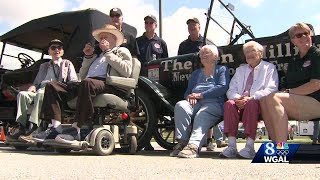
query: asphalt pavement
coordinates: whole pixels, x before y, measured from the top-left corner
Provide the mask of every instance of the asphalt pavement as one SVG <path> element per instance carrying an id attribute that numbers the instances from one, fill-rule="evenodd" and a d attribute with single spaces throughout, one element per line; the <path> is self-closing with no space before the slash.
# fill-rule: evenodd
<path id="1" fill-rule="evenodd" d="M 189 159 L 185 159 L 169 157 L 170 151 L 165 150 L 155 143 L 151 143 L 155 147 L 155 151 L 140 151 L 135 155 L 129 155 L 119 152 L 115 152 L 108 156 L 97 156 L 88 151 L 77 152 L 73 152 L 63 155 L 53 152 L 47 152 L 43 149 L 35 148 L 29 149 L 25 151 L 18 151 L 11 147 L 0 145 L 0 179 L 300 179 L 320 179 L 320 164 L 251 164 L 251 160 L 235 159 L 222 159 L 217 156 L 224 148 L 218 148 L 213 152 L 206 152 L 204 147 L 202 150 L 199 158 Z M 244 148 L 244 143 L 238 143 L 238 149 Z M 255 146 L 256 151 L 260 148 L 260 143 L 256 143 Z"/>

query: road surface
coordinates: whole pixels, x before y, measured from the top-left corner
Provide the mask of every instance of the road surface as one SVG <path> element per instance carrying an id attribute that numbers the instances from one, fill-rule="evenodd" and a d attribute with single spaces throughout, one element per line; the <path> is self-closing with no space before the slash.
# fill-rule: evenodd
<path id="1" fill-rule="evenodd" d="M 156 151 L 141 151 L 134 155 L 128 155 L 121 153 L 114 153 L 109 156 L 96 156 L 89 152 L 72 152 L 66 155 L 58 154 L 54 152 L 47 152 L 42 149 L 35 149 L 23 151 L 18 151 L 13 148 L 1 145 L 0 148 L 0 179 L 96 179 L 192 179 L 300 179 L 320 179 L 320 164 L 251 164 L 251 160 L 233 159 L 221 159 L 217 156 L 223 149 L 219 148 L 212 152 L 206 152 L 204 148 L 200 155 L 200 158 L 190 159 L 185 159 L 169 157 L 170 152 L 163 149 L 153 142 Z M 244 143 L 239 143 L 238 149 L 244 148 Z M 261 144 L 256 144 L 256 152 Z"/>

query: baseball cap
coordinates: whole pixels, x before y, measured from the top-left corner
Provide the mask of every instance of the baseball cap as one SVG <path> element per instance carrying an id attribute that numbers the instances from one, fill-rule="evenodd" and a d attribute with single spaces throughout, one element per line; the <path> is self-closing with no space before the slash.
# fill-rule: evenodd
<path id="1" fill-rule="evenodd" d="M 199 20 L 195 17 L 193 17 L 189 19 L 185 22 L 188 24 L 192 21 L 197 23 L 200 24 Z"/>
<path id="2" fill-rule="evenodd" d="M 153 15 L 150 14 L 150 15 L 145 16 L 144 20 L 145 22 L 147 18 L 149 18 L 153 20 L 153 21 L 157 23 L 157 18 Z"/>
<path id="3" fill-rule="evenodd" d="M 122 12 L 121 9 L 117 8 L 112 8 L 110 11 L 109 15 L 111 16 L 114 15 L 118 15 L 122 16 Z"/>
<path id="4" fill-rule="evenodd" d="M 48 45 L 49 48 L 52 44 L 57 44 L 63 46 L 63 44 L 61 40 L 57 39 L 54 39 L 50 41 Z"/>

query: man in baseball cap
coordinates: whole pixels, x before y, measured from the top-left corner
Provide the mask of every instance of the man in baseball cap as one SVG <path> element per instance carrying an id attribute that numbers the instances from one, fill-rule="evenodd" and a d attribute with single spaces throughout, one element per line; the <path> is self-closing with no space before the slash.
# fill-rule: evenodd
<path id="1" fill-rule="evenodd" d="M 138 37 L 137 40 L 138 45 L 140 53 L 138 57 L 142 65 L 150 61 L 162 58 L 164 58 L 168 57 L 168 54 L 167 45 L 165 41 L 159 37 L 157 35 L 155 31 L 157 27 L 157 20 L 155 16 L 150 14 L 144 17 L 145 31 L 142 36 Z M 145 68 L 142 68 L 141 73 L 146 73 Z"/>
<path id="2" fill-rule="evenodd" d="M 157 23 L 157 18 L 153 15 L 150 14 L 148 15 L 144 17 L 144 19 L 145 23 L 147 19 L 149 19 L 153 21 L 155 23 Z"/>
<path id="3" fill-rule="evenodd" d="M 123 15 L 121 9 L 117 8 L 112 8 L 110 11 L 109 15 L 112 17 L 113 16 L 122 16 Z"/>
<path id="4" fill-rule="evenodd" d="M 127 32 L 126 33 L 126 29 L 124 29 L 123 22 L 123 14 L 120 8 L 115 8 L 117 7 L 110 9 L 110 11 L 109 15 L 111 19 L 111 24 L 117 28 L 118 30 L 122 32 L 124 36 L 124 40 L 122 45 L 120 46 L 122 47 L 126 47 L 130 52 L 133 57 L 137 57 L 139 55 L 139 51 L 137 45 L 135 36 Z"/>
<path id="5" fill-rule="evenodd" d="M 185 22 L 188 24 L 191 22 L 198 23 L 200 26 L 200 24 L 199 20 L 195 17 L 193 17 L 189 19 Z"/>

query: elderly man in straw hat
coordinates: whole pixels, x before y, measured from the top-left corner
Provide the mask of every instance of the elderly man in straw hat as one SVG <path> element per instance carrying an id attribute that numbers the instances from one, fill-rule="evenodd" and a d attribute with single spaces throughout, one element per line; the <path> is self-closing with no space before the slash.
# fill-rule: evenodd
<path id="1" fill-rule="evenodd" d="M 78 98 L 76 106 L 75 122 L 73 124 L 68 134 L 72 134 L 75 140 L 80 140 L 80 127 L 90 121 L 94 113 L 93 98 L 99 94 L 106 92 L 113 93 L 115 89 L 109 85 L 106 85 L 105 80 L 106 76 L 113 76 L 130 77 L 132 70 L 132 58 L 128 49 L 120 46 L 123 42 L 124 38 L 123 34 L 114 26 L 107 24 L 101 28 L 93 31 L 92 34 L 99 44 L 102 53 L 98 54 L 94 54 L 94 49 L 89 42 L 86 44 L 83 50 L 84 54 L 85 54 L 80 72 L 80 77 L 82 81 L 76 85 L 76 88 L 72 88 L 74 91 L 71 96 L 68 92 L 70 88 L 70 84 L 63 84 L 58 82 L 54 82 L 47 84 L 43 103 L 43 109 L 44 118 L 52 121 L 53 124 L 60 124 L 49 130 L 47 130 L 48 134 L 46 137 L 36 137 L 33 139 L 40 141 L 43 139 L 54 139 L 61 131 L 61 109 L 60 105 L 64 101 L 77 96 Z"/>

